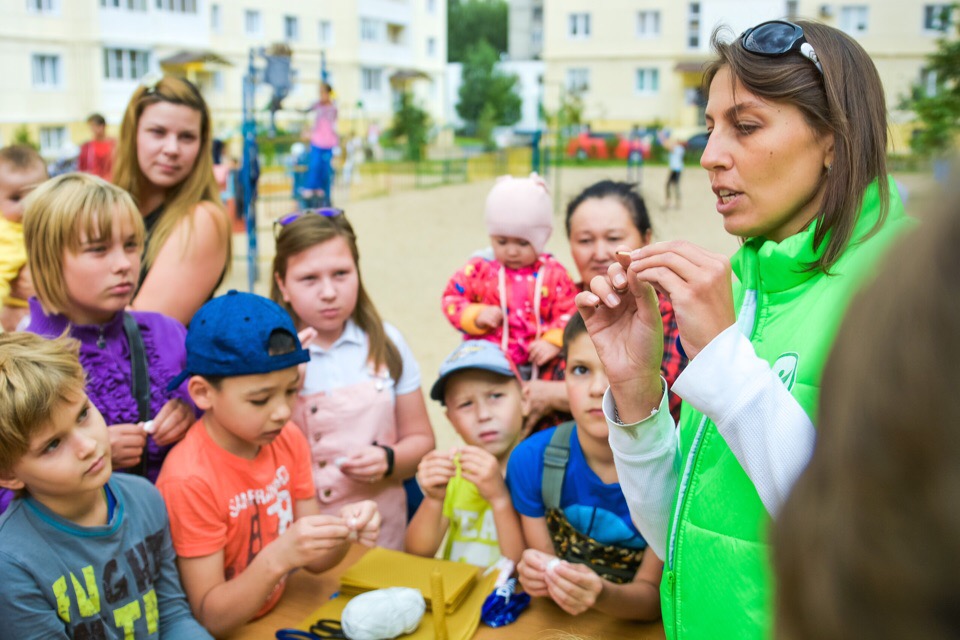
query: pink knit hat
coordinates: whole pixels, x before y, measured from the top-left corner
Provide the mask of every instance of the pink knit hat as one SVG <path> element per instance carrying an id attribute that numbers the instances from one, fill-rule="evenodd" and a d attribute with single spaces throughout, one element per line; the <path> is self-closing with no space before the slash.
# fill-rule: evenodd
<path id="1" fill-rule="evenodd" d="M 538 254 L 542 253 L 553 229 L 552 201 L 544 180 L 536 173 L 531 173 L 528 178 L 515 178 L 508 175 L 499 177 L 487 198 L 485 209 L 485 221 L 489 235 L 496 236 L 516 237 L 530 242 Z"/>

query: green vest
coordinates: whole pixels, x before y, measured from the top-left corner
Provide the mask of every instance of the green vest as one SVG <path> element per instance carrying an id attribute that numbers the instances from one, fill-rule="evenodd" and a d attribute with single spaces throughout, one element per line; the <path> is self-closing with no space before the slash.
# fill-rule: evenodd
<path id="1" fill-rule="evenodd" d="M 679 429 L 678 492 L 675 498 L 661 589 L 663 620 L 668 639 L 719 638 L 745 640 L 771 637 L 773 594 L 767 532 L 771 520 L 754 486 L 712 422 L 684 402 Z M 881 229 L 863 242 L 862 238 L 874 228 L 880 213 L 879 190 L 876 181 L 867 188 L 851 243 L 828 274 L 803 269 L 821 254 L 826 242 L 813 249 L 814 222 L 804 231 L 777 243 L 760 238 L 749 239 L 731 260 L 736 279 L 734 295 L 740 331 L 749 338 L 758 356 L 769 363 L 810 418 L 816 417 L 821 372 L 848 303 L 887 246 L 910 224 L 891 178 L 889 214 Z"/>

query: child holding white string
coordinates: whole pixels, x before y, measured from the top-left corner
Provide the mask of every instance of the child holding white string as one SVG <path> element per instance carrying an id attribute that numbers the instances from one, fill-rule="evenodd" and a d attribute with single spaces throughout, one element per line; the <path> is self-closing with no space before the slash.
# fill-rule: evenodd
<path id="1" fill-rule="evenodd" d="M 398 329 L 382 320 L 364 288 L 359 269 L 359 255 L 354 230 L 340 209 L 310 209 L 281 218 L 274 224 L 277 232 L 272 298 L 289 311 L 310 354 L 292 419 L 305 433 L 312 451 L 314 484 L 323 513 L 337 513 L 341 505 L 366 499 L 376 500 L 382 518 L 378 546 L 402 550 L 408 514 L 402 480 L 413 476 L 422 457 L 434 447 L 434 438 L 420 386 L 420 368 Z"/>

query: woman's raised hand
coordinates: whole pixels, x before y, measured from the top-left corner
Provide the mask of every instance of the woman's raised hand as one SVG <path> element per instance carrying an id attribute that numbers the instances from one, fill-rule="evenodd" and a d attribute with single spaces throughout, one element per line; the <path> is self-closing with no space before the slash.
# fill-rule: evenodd
<path id="1" fill-rule="evenodd" d="M 628 272 L 632 275 L 631 280 L 648 283 L 668 297 L 674 309 L 684 351 L 691 360 L 713 339 L 736 322 L 732 291 L 730 259 L 724 255 L 711 252 L 685 241 L 672 241 L 651 244 L 631 252 Z"/>
<path id="2" fill-rule="evenodd" d="M 634 422 L 646 418 L 652 409 L 657 407 L 662 394 L 660 379 L 660 367 L 663 349 L 663 331 L 656 293 L 651 285 L 638 279 L 635 272 L 629 270 L 631 263 L 624 247 L 617 255 L 617 261 L 609 267 L 607 275 L 593 277 L 588 290 L 577 295 L 576 303 L 606 371 L 617 405 L 620 419 L 626 422 Z"/>

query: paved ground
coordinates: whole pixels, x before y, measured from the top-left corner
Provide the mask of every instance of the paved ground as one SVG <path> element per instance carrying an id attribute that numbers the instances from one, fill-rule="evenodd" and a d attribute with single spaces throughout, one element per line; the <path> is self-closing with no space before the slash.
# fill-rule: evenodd
<path id="1" fill-rule="evenodd" d="M 433 382 L 442 359 L 461 339 L 440 312 L 440 295 L 449 277 L 472 252 L 488 244 L 482 220 L 483 203 L 493 180 L 470 184 L 404 192 L 378 198 L 354 202 L 338 199 L 358 233 L 363 281 L 384 318 L 400 328 L 420 362 L 425 393 Z M 680 209 L 662 210 L 663 187 L 667 174 L 666 167 L 645 168 L 642 190 L 650 210 L 656 240 L 683 238 L 715 251 L 731 254 L 737 250 L 738 241 L 724 233 L 704 171 L 689 166 L 682 178 L 683 203 Z M 615 169 L 562 169 L 558 189 L 556 176 L 550 176 L 558 204 L 555 232 L 547 246 L 577 279 L 563 228 L 562 206 L 583 187 L 603 178 L 624 179 L 623 171 Z M 271 204 L 269 213 L 260 220 L 261 275 L 255 291 L 268 295 L 270 264 L 273 255 L 272 218 L 293 208 L 283 204 Z M 910 212 L 922 212 L 931 197 L 932 177 L 908 173 L 898 177 L 911 193 Z M 224 288 L 247 289 L 246 236 L 236 235 L 234 266 Z M 427 400 L 439 446 L 447 446 L 457 440 L 437 403 Z"/>

